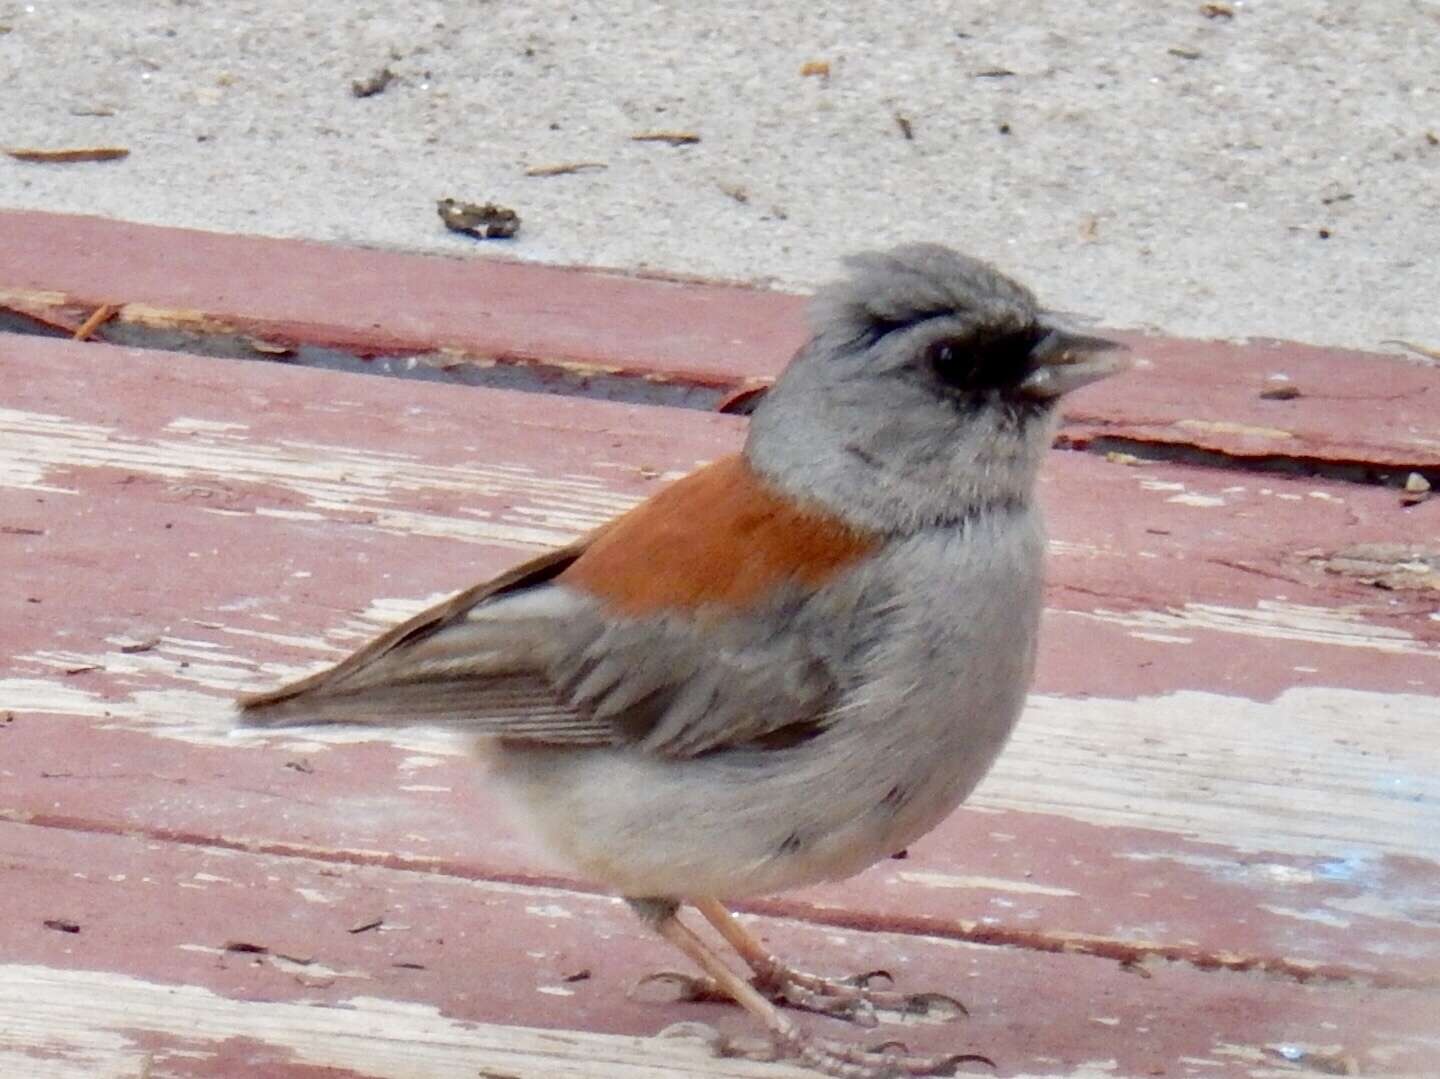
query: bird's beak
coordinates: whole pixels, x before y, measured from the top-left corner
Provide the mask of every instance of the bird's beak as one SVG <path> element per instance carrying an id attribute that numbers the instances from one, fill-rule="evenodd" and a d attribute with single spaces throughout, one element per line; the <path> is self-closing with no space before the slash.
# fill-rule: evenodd
<path id="1" fill-rule="evenodd" d="M 1113 340 L 1085 335 L 1059 328 L 1052 328 L 1031 352 L 1031 359 L 1038 365 L 1020 386 L 1022 392 L 1037 398 L 1054 398 L 1123 370 L 1129 366 L 1129 359 L 1116 353 L 1128 351 L 1128 346 Z"/>

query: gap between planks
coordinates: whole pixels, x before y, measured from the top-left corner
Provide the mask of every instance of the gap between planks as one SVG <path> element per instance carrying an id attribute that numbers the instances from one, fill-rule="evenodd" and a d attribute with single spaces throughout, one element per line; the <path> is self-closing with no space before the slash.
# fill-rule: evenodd
<path id="1" fill-rule="evenodd" d="M 336 343 L 289 343 L 275 346 L 222 320 L 187 311 L 169 311 L 133 303 L 96 307 L 90 319 L 112 307 L 108 343 L 151 351 L 166 351 L 215 360 L 256 360 L 338 373 L 441 383 L 458 388 L 498 389 L 645 405 L 750 414 L 774 378 L 723 381 L 680 371 L 636 371 L 550 354 L 540 357 L 473 355 L 459 348 L 411 349 L 390 353 Z M 1440 489 L 1440 468 L 1418 461 L 1383 464 L 1358 456 L 1353 459 L 1283 450 L 1249 453 L 1219 449 L 1173 437 L 1096 433 L 1084 422 L 1069 431 L 1063 417 L 1054 447 L 1126 463 L 1172 463 L 1241 474 L 1277 474 L 1345 483 L 1403 488 L 1413 474 Z M 0 335 L 54 337 L 64 323 L 45 320 L 22 304 L 6 307 L 7 292 L 0 288 Z M 69 302 L 68 296 L 46 294 L 39 298 L 57 309 Z M 23 309 L 32 321 L 14 315 Z"/>

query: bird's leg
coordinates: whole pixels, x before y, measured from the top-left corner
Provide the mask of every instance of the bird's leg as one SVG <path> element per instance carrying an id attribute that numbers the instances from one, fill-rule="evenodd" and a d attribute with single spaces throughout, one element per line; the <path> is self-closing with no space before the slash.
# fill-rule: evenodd
<path id="1" fill-rule="evenodd" d="M 766 1026 L 778 1055 L 800 1062 L 824 1074 L 842 1079 L 892 1079 L 898 1077 L 953 1075 L 955 1067 L 963 1061 L 986 1059 L 968 1055 L 911 1056 L 894 1043 L 874 1050 L 808 1037 L 763 994 L 727 966 L 714 950 L 677 918 L 678 901 L 658 899 L 627 899 L 638 915 L 700 968 L 720 990 Z M 716 1047 L 720 1055 L 739 1055 L 722 1040 Z"/>
<path id="2" fill-rule="evenodd" d="M 960 1002 L 939 993 L 909 994 L 871 986 L 877 979 L 892 980 L 886 971 L 873 971 L 842 980 L 833 980 L 792 968 L 775 957 L 718 901 L 708 898 L 693 901 L 693 905 L 734 949 L 755 974 L 754 986 L 771 1001 L 852 1021 L 865 1026 L 875 1026 L 877 1010 L 936 1020 L 951 1019 L 968 1014 Z"/>

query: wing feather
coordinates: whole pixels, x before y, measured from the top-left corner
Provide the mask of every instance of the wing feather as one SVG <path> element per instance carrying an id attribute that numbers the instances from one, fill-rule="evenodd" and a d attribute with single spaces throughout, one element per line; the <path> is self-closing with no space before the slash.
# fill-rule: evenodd
<path id="1" fill-rule="evenodd" d="M 333 723 L 388 725 L 428 724 L 552 745 L 632 745 L 645 752 L 686 757 L 733 745 L 789 746 L 824 728 L 840 696 L 848 616 L 862 600 L 840 584 L 849 566 L 865 560 L 879 542 L 809 508 L 795 508 L 736 457 L 723 459 L 693 474 L 594 534 L 465 591 L 404 622 L 335 666 L 278 689 L 242 699 L 240 723 L 254 728 Z M 808 604 L 822 589 L 834 593 L 822 609 Z"/>

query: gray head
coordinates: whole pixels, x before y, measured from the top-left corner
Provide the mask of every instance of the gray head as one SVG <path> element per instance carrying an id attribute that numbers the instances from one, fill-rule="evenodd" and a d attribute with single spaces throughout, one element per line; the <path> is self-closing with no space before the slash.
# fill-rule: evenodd
<path id="1" fill-rule="evenodd" d="M 755 411 L 745 453 L 759 471 L 799 497 L 817 500 L 865 527 L 896 533 L 959 521 L 983 508 L 1025 506 L 1030 500 L 1039 463 L 1051 440 L 1054 406 L 1061 394 L 1119 369 L 1112 356 L 1099 355 L 1120 345 L 1063 331 L 1046 319 L 1030 291 L 985 263 L 934 244 L 912 244 L 846 259 L 853 275 L 818 292 L 812 304 L 813 335 Z"/>

